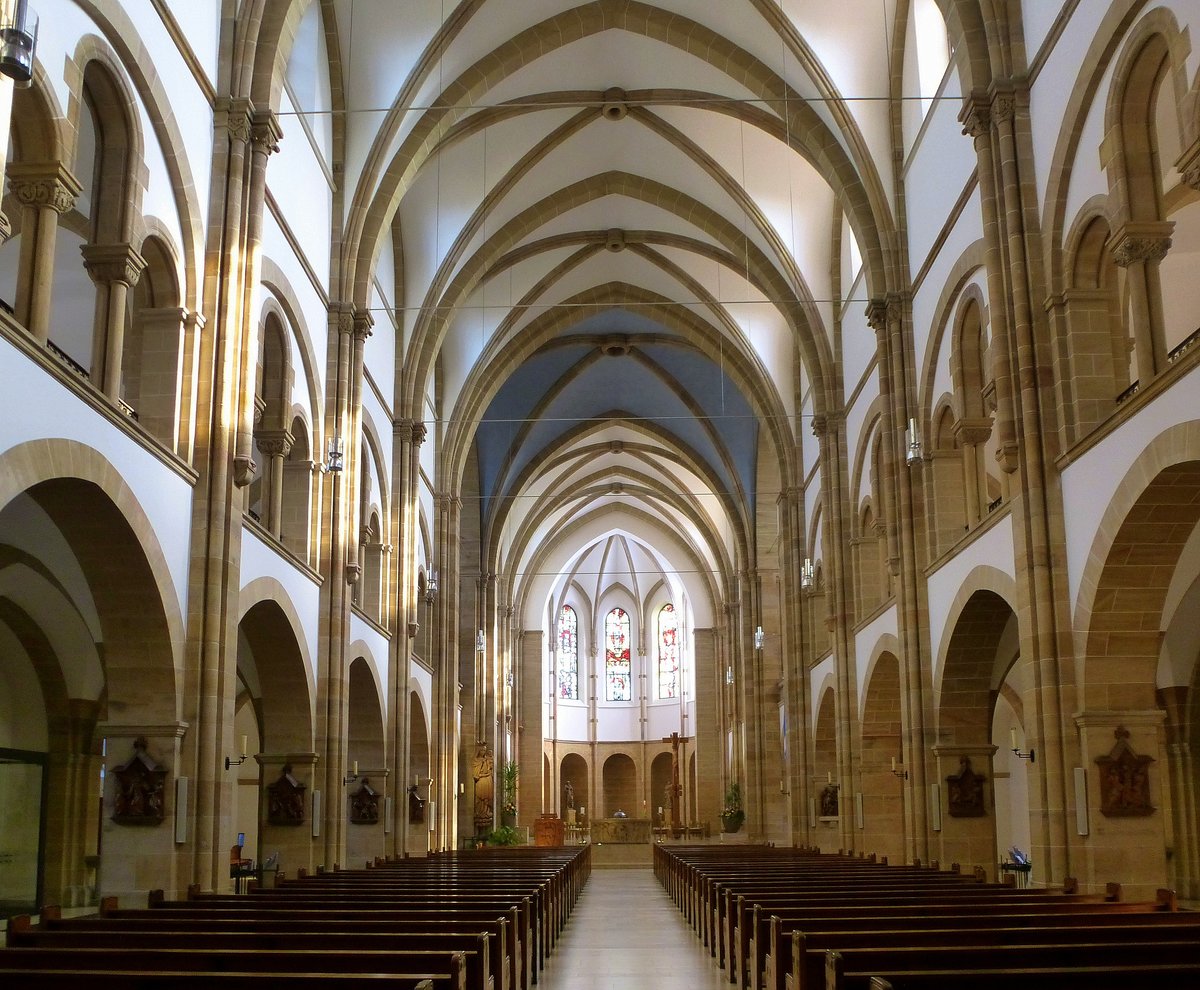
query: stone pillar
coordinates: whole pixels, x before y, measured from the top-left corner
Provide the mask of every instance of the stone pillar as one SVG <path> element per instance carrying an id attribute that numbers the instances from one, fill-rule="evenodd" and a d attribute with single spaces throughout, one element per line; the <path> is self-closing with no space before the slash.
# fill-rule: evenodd
<path id="1" fill-rule="evenodd" d="M 43 811 L 45 823 L 44 870 L 44 902 L 74 907 L 94 903 L 96 894 L 95 857 L 97 852 L 99 771 L 101 760 L 95 729 L 100 706 L 97 702 L 71 699 L 66 713 L 50 718 L 50 741 L 47 767 L 46 806 Z"/>
<path id="2" fill-rule="evenodd" d="M 1152 900 L 1157 889 L 1168 885 L 1165 850 L 1174 845 L 1170 775 L 1164 736 L 1165 712 L 1160 709 L 1124 711 L 1086 711 L 1075 716 L 1086 778 L 1087 836 L 1075 837 L 1072 859 L 1083 892 L 1100 892 L 1114 877 L 1122 880 L 1123 901 Z M 1120 746 L 1125 746 L 1138 757 L 1149 758 L 1144 767 L 1147 803 L 1142 803 L 1128 775 L 1115 782 L 1118 791 L 1129 790 L 1128 799 L 1105 808 L 1104 798 L 1113 783 L 1100 779 L 1108 771 L 1096 760 L 1110 756 Z"/>
<path id="3" fill-rule="evenodd" d="M 720 691 L 724 681 L 724 672 L 717 655 L 716 632 L 711 628 L 698 628 L 693 631 L 693 649 L 696 686 L 694 731 L 695 735 L 696 791 L 695 799 L 698 821 L 708 823 L 713 833 L 719 833 L 721 826 L 720 816 L 723 802 L 724 727 L 719 704 Z"/>
<path id="4" fill-rule="evenodd" d="M 538 815 L 544 812 L 553 814 L 557 809 L 554 794 L 544 794 L 543 789 L 543 740 L 548 734 L 543 718 L 545 707 L 542 702 L 544 685 L 540 674 L 544 661 L 543 651 L 544 635 L 543 630 L 521 630 L 516 637 L 516 664 L 521 672 L 516 677 L 517 720 L 521 725 L 518 740 L 517 756 L 521 769 L 518 791 L 518 822 L 531 826 Z"/>
<path id="5" fill-rule="evenodd" d="M 282 518 L 284 483 L 284 462 L 291 450 L 294 442 L 294 437 L 288 430 L 259 430 L 254 440 L 258 449 L 267 458 L 266 481 L 268 491 L 266 521 L 267 529 L 279 540 L 282 535 Z"/>
<path id="6" fill-rule="evenodd" d="M 933 750 L 936 769 L 934 780 L 939 785 L 941 812 L 941 832 L 934 834 L 931 856 L 939 859 L 943 869 L 956 862 L 968 874 L 977 866 L 985 869 L 990 880 L 996 880 L 997 864 L 995 802 L 993 757 L 997 749 L 994 745 L 968 746 L 934 745 Z M 951 778 L 957 779 L 965 772 L 975 776 L 975 790 L 957 796 Z"/>
<path id="7" fill-rule="evenodd" d="M 11 190 L 23 209 L 22 235 L 15 304 L 15 316 L 39 342 L 45 343 L 49 336 L 55 257 L 55 243 L 59 216 L 73 208 L 82 187 L 76 178 L 60 163 L 31 163 L 17 162 L 9 165 L 7 171 Z"/>
<path id="8" fill-rule="evenodd" d="M 121 399 L 121 372 L 125 334 L 128 315 L 127 299 L 130 288 L 136 285 L 146 265 L 145 259 L 127 243 L 114 244 L 86 244 L 81 247 L 84 266 L 97 288 L 91 376 L 108 398 L 115 403 Z"/>
<path id="9" fill-rule="evenodd" d="M 162 888 L 168 898 L 181 896 L 189 880 L 175 842 L 175 810 L 176 781 L 180 775 L 182 741 L 188 727 L 186 721 L 159 725 L 102 723 L 97 727 L 98 735 L 107 738 L 107 770 L 103 796 L 101 828 L 101 852 L 98 892 L 100 896 L 118 896 L 123 906 L 144 905 L 150 889 Z M 116 780 L 112 769 L 126 762 L 134 755 L 134 741 L 140 738 L 146 739 L 146 755 L 167 770 L 163 821 L 154 825 L 122 825 L 113 821 L 116 804 Z"/>
<path id="10" fill-rule="evenodd" d="M 1128 221 L 1113 232 L 1109 247 L 1115 263 L 1126 270 L 1130 304 L 1130 321 L 1134 336 L 1139 379 L 1143 385 L 1167 367 L 1167 359 L 1159 266 L 1170 248 L 1174 221 Z"/>

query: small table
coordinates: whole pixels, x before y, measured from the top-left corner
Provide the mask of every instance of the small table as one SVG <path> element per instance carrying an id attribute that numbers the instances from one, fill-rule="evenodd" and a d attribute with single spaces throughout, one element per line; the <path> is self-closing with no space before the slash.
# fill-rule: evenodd
<path id="1" fill-rule="evenodd" d="M 1015 875 L 1016 882 L 1016 886 L 1023 889 L 1028 887 L 1030 874 L 1032 867 L 1032 863 L 1025 863 L 1005 862 L 999 864 L 1000 870 L 1005 873 L 1011 873 Z"/>

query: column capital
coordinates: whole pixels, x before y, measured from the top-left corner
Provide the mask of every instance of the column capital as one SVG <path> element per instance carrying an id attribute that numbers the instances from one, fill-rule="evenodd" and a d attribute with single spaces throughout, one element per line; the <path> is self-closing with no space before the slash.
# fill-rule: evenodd
<path id="1" fill-rule="evenodd" d="M 110 285 L 114 283 L 122 283 L 129 287 L 135 286 L 148 263 L 129 243 L 117 243 L 113 244 L 85 244 L 80 246 L 84 267 L 96 285 Z"/>
<path id="2" fill-rule="evenodd" d="M 990 417 L 984 418 L 969 418 L 965 417 L 956 421 L 953 425 L 953 431 L 956 438 L 961 444 L 973 446 L 986 443 L 992 432 L 992 421 Z"/>
<path id="3" fill-rule="evenodd" d="M 370 310 L 355 310 L 352 320 L 352 332 L 357 343 L 364 343 L 372 334 L 372 329 L 375 322 Z"/>
<path id="4" fill-rule="evenodd" d="M 1114 233 L 1109 243 L 1109 249 L 1116 264 L 1121 267 L 1127 267 L 1137 262 L 1160 261 L 1167 255 L 1172 243 L 1172 235 L 1175 225 L 1173 221 L 1131 221 L 1124 222 Z"/>
<path id="5" fill-rule="evenodd" d="M 287 457 L 296 439 L 287 429 L 279 430 L 257 431 L 254 438 L 257 449 L 267 457 L 276 456 Z"/>
<path id="6" fill-rule="evenodd" d="M 1193 189 L 1200 190 L 1200 139 L 1197 139 L 1186 149 L 1176 161 L 1175 166 L 1181 176 L 1183 183 Z"/>
<path id="7" fill-rule="evenodd" d="M 246 98 L 223 97 L 217 100 L 214 106 L 214 129 L 219 131 L 223 129 L 236 141 L 247 143 L 251 140 L 253 114 L 254 110 L 252 101 Z"/>
<path id="8" fill-rule="evenodd" d="M 975 91 L 964 98 L 962 108 L 957 117 L 962 126 L 962 133 L 976 139 L 989 133 L 991 126 L 991 101 L 987 94 L 979 91 Z"/>
<path id="9" fill-rule="evenodd" d="M 268 108 L 252 110 L 249 115 L 249 139 L 255 151 L 264 154 L 269 155 L 279 150 L 279 142 L 283 136 L 283 132 L 277 114 Z"/>
<path id="10" fill-rule="evenodd" d="M 335 327 L 340 335 L 350 335 L 354 330 L 354 309 L 352 305 L 345 303 L 331 302 L 328 309 L 331 324 Z"/>
<path id="11" fill-rule="evenodd" d="M 45 162 L 37 163 L 15 162 L 8 165 L 7 174 L 11 191 L 23 206 L 51 208 L 61 215 L 73 208 L 82 188 L 81 184 L 63 164 L 58 162 Z"/>

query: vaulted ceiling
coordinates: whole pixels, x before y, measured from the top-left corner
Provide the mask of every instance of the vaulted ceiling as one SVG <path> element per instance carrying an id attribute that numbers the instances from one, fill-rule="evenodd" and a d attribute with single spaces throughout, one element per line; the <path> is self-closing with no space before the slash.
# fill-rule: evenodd
<path id="1" fill-rule="evenodd" d="M 843 272 L 850 237 L 875 273 L 892 224 L 889 92 L 897 0 L 841 0 L 836 15 L 812 0 L 668 0 L 664 2 L 537 0 L 337 0 L 324 6 L 326 35 L 338 47 L 344 80 L 348 265 L 360 286 L 370 279 L 382 250 L 396 258 L 398 351 L 405 364 L 397 413 L 447 422 L 438 484 L 453 488 L 476 460 L 486 568 L 525 582 L 521 596 L 535 612 L 554 599 L 571 568 L 616 534 L 656 549 L 667 570 L 696 575 L 688 592 L 715 605 L 754 553 L 755 502 L 796 481 L 800 418 L 836 402 L 839 312 L 854 271 Z"/>

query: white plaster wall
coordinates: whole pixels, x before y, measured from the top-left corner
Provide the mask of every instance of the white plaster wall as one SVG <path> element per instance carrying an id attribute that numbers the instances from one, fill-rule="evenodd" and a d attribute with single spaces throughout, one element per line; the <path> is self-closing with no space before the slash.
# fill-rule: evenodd
<path id="1" fill-rule="evenodd" d="M 1195 369 L 1166 393 L 1144 408 L 1118 430 L 1104 439 L 1063 471 L 1062 484 L 1064 503 L 1072 508 L 1065 515 L 1069 596 L 1073 610 L 1077 607 L 1080 581 L 1099 524 L 1110 501 L 1135 460 L 1153 439 L 1168 427 L 1197 419 L 1196 389 L 1200 386 L 1200 369 Z"/>
<path id="2" fill-rule="evenodd" d="M 328 328 L 328 303 L 323 293 L 314 286 L 269 209 L 263 213 L 263 257 L 271 260 L 281 271 L 295 297 L 303 322 L 296 330 L 306 334 L 313 357 L 317 395 L 324 395 L 327 366 Z M 257 286 L 253 304 L 254 319 L 261 322 L 261 310 L 264 294 L 263 287 Z M 293 352 L 298 378 L 302 367 L 298 353 Z"/>
<path id="3" fill-rule="evenodd" d="M 1015 563 L 1011 515 L 1005 515 L 972 544 L 951 558 L 928 578 L 928 602 L 932 665 L 931 683 L 937 684 L 940 676 L 941 642 L 953 632 L 947 627 L 949 611 L 956 596 L 971 570 L 980 565 L 991 566 L 1010 576 L 1015 575 Z"/>
<path id="4" fill-rule="evenodd" d="M 330 266 L 332 207 L 332 188 L 319 156 L 295 116 L 296 109 L 285 90 L 281 100 L 280 119 L 283 136 L 279 144 L 279 151 L 271 156 L 267 169 L 268 187 L 297 243 L 297 250 L 305 259 L 322 286 L 328 286 Z"/>
<path id="5" fill-rule="evenodd" d="M 858 712 L 863 711 L 870 662 L 876 645 L 882 637 L 889 635 L 898 638 L 897 606 L 893 605 L 855 633 L 856 682 L 858 698 Z"/>
<path id="6" fill-rule="evenodd" d="M 288 598 L 301 622 L 304 641 L 302 648 L 311 669 L 314 684 L 320 684 L 318 669 L 318 636 L 320 613 L 320 584 L 296 568 L 291 560 L 263 541 L 251 529 L 243 528 L 240 581 L 242 588 L 261 577 L 271 577 L 282 585 Z"/>
<path id="7" fill-rule="evenodd" d="M 204 69 L 209 80 L 215 80 L 216 72 L 221 11 L 221 4 L 213 0 L 165 0 L 165 4 L 179 25 L 194 56 Z M 150 0 L 124 0 L 135 22 L 140 24 L 148 20 L 150 15 L 143 16 L 142 8 L 153 9 Z"/>
<path id="8" fill-rule="evenodd" d="M 1080 137 L 1077 153 L 1071 165 L 1071 173 L 1064 213 L 1064 238 L 1069 234 L 1079 211 L 1083 204 L 1094 195 L 1108 193 L 1108 181 L 1101 167 L 1099 148 L 1104 136 L 1105 104 L 1112 77 L 1111 67 L 1105 75 L 1097 96 L 1087 111 L 1086 123 Z"/>
<path id="9" fill-rule="evenodd" d="M 1033 142 L 1033 156 L 1038 202 L 1044 202 L 1054 153 L 1067 104 L 1074 90 L 1081 66 L 1099 25 L 1110 4 L 1097 2 L 1083 2 L 1075 5 L 1073 14 L 1051 52 L 1030 92 L 1031 131 Z M 1095 145 L 1080 145 L 1084 155 L 1096 155 Z M 1044 0 L 1025 0 L 1025 6 L 1041 6 Z M 1102 99 L 1108 87 L 1104 86 L 1099 91 Z"/>
<path id="10" fill-rule="evenodd" d="M 834 658 L 832 653 L 810 670 L 809 683 L 810 692 L 809 707 L 810 715 L 809 724 L 810 742 L 815 723 L 815 714 L 819 709 L 820 700 L 829 680 L 834 677 Z"/>
<path id="11" fill-rule="evenodd" d="M 409 666 L 410 688 L 415 689 L 422 702 L 427 724 L 427 732 L 433 708 L 433 694 L 432 673 L 417 662 L 410 662 Z"/>
<path id="12" fill-rule="evenodd" d="M 570 740 L 579 741 L 588 739 L 588 710 L 585 704 L 575 705 L 565 704 L 560 701 L 557 707 L 556 732 L 556 738 L 560 740 Z"/>
<path id="13" fill-rule="evenodd" d="M 74 440 L 97 451 L 113 466 L 142 507 L 162 549 L 170 573 L 181 615 L 187 612 L 187 580 L 191 522 L 192 486 L 121 430 L 95 414 L 81 399 L 49 377 L 10 344 L 0 339 L 0 452 L 32 439 L 59 438 Z"/>
<path id="14" fill-rule="evenodd" d="M 1030 60 L 1034 58 L 1045 41 L 1050 30 L 1064 6 L 1064 0 L 1021 0 L 1022 23 L 1024 27 L 1026 52 Z"/>

